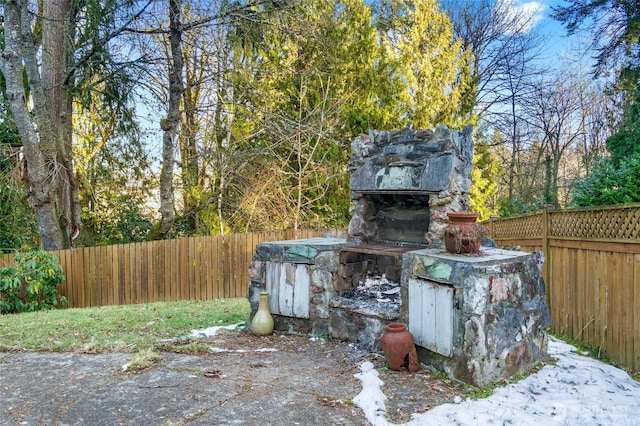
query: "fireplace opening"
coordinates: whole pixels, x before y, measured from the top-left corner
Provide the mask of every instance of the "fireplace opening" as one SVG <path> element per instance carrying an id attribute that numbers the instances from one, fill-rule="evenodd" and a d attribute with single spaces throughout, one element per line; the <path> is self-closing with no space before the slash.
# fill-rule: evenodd
<path id="1" fill-rule="evenodd" d="M 372 232 L 362 240 L 363 244 L 383 244 L 418 245 L 422 246 L 426 245 L 425 235 L 429 230 L 430 220 L 429 195 L 422 193 L 389 192 L 383 193 L 362 193 L 363 200 L 370 212 L 369 218 Z"/>

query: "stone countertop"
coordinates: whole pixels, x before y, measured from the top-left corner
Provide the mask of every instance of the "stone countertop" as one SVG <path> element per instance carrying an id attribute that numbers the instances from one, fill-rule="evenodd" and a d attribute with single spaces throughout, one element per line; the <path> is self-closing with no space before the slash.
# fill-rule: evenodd
<path id="1" fill-rule="evenodd" d="M 415 250 L 407 252 L 408 255 L 434 257 L 453 262 L 461 262 L 474 263 L 491 262 L 505 260 L 510 260 L 525 256 L 531 255 L 531 253 L 519 251 L 507 250 L 483 246 L 480 249 L 480 253 L 468 255 L 458 255 L 449 253 L 443 248 L 432 248 Z"/>
<path id="2" fill-rule="evenodd" d="M 492 277 L 515 274 L 525 271 L 539 275 L 544 257 L 541 252 L 532 253 L 485 247 L 481 247 L 481 253 L 473 255 L 454 255 L 447 252 L 442 248 L 436 249 L 424 249 L 412 251 L 405 253 L 403 259 L 403 277 L 401 281 L 403 286 L 409 285 L 407 279 L 414 277 L 431 280 L 441 283 L 452 285 L 457 288 L 473 285 L 479 280 L 484 282 L 483 287 L 488 286 Z"/>
<path id="3" fill-rule="evenodd" d="M 346 243 L 346 239 L 332 236 L 327 237 L 320 237 L 303 239 L 299 239 L 275 241 L 270 241 L 261 243 L 258 245 L 295 246 L 307 246 L 316 248 L 320 250 L 328 250 L 339 249 Z"/>
<path id="4" fill-rule="evenodd" d="M 331 237 L 276 241 L 264 242 L 257 245 L 254 260 L 275 261 L 297 263 L 315 263 L 318 256 L 335 255 L 337 262 L 337 253 L 346 243 L 346 239 L 331 236 Z"/>

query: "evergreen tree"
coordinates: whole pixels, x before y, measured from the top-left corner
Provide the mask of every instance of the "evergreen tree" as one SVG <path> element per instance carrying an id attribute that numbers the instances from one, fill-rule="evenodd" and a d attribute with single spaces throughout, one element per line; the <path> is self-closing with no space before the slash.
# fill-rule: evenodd
<path id="1" fill-rule="evenodd" d="M 474 167 L 472 171 L 472 182 L 470 198 L 470 209 L 480 214 L 479 220 L 487 220 L 492 215 L 497 214 L 498 208 L 495 198 L 497 193 L 497 177 L 499 174 L 499 164 L 497 160 L 491 152 L 489 143 L 485 142 L 476 142 L 474 148 L 474 157 L 473 159 Z"/>
<path id="2" fill-rule="evenodd" d="M 640 137 L 640 90 L 636 89 L 633 101 L 626 109 L 622 123 L 618 131 L 607 139 L 607 148 L 611 156 L 600 160 L 595 166 L 590 174 L 577 182 L 573 197 L 573 204 L 577 206 L 593 206 L 628 203 L 640 201 L 640 145 L 638 141 Z"/>
<path id="3" fill-rule="evenodd" d="M 106 89 L 105 96 L 111 100 L 110 107 L 124 106 L 130 91 L 121 90 L 129 68 L 117 59 L 119 52 L 124 51 L 119 59 L 129 61 L 129 50 L 116 45 L 118 36 L 143 12 L 140 8 L 148 7 L 129 0 L 83 1 L 53 0 L 44 2 L 14 1 L 1 3 L 5 36 L 0 61 L 12 116 L 20 135 L 25 164 L 24 180 L 29 189 L 27 195 L 37 218 L 42 248 L 48 249 L 66 248 L 72 246 L 80 231 L 80 205 L 73 156 L 73 101 L 90 102 L 97 87 L 94 83 L 100 81 Z"/>
<path id="4" fill-rule="evenodd" d="M 387 54 L 397 61 L 397 71 L 401 81 L 406 83 L 406 98 L 404 106 L 404 115 L 415 128 L 424 128 L 433 127 L 437 124 L 445 124 L 452 128 L 461 128 L 465 125 L 473 123 L 471 111 L 465 110 L 462 100 L 464 94 L 469 90 L 470 72 L 466 69 L 470 64 L 470 51 L 463 48 L 462 40 L 456 39 L 451 21 L 436 0 L 424 0 L 410 1 L 399 0 L 390 2 L 391 8 L 387 10 L 389 14 L 381 16 L 389 42 L 384 44 Z"/>
<path id="5" fill-rule="evenodd" d="M 152 187 L 152 176 L 148 156 L 141 143 L 139 129 L 131 117 L 127 119 L 118 116 L 117 112 L 104 105 L 104 101 L 100 99 L 101 90 L 94 93 L 95 99 L 84 104 L 78 102 L 74 106 L 74 160 L 79 189 L 79 197 L 82 208 L 81 216 L 83 224 L 83 231 L 78 240 L 79 246 L 91 246 L 142 241 L 151 225 L 152 216 L 146 206 Z M 119 112 L 131 115 L 134 111 L 121 107 Z M 100 87 L 103 83 L 96 82 L 96 86 Z"/>
<path id="6" fill-rule="evenodd" d="M 237 141 L 250 138 L 252 143 L 242 147 L 252 165 L 253 174 L 243 178 L 252 181 L 244 186 L 246 193 L 238 200 L 243 208 L 232 211 L 237 224 L 244 222 L 249 229 L 260 229 L 271 226 L 345 226 L 349 215 L 348 175 L 347 170 L 350 141 L 354 135 L 382 125 L 394 124 L 396 103 L 387 101 L 387 94 L 394 83 L 386 79 L 389 69 L 380 70 L 383 65 L 370 10 L 362 0 L 331 1 L 316 0 L 309 2 L 295 2 L 287 8 L 267 11 L 263 26 L 256 28 L 255 20 L 240 22 L 234 30 L 238 61 L 231 78 L 234 88 L 234 126 L 231 138 Z"/>
<path id="7" fill-rule="evenodd" d="M 622 160 L 631 156 L 640 151 L 640 89 L 636 88 L 634 94 L 634 98 L 632 102 L 625 111 L 623 121 L 618 131 L 607 139 L 607 149 L 611 155 L 611 161 L 614 167 L 619 167 Z"/>
<path id="8" fill-rule="evenodd" d="M 573 196 L 573 205 L 578 207 L 607 205 L 640 202 L 640 151 L 637 151 L 621 160 L 618 168 L 609 159 L 602 159 L 594 168 L 591 174 L 583 179 L 578 180 Z"/>
<path id="9" fill-rule="evenodd" d="M 596 66 L 596 72 L 606 73 L 613 69 L 615 63 L 623 68 L 620 75 L 623 80 L 629 78 L 635 88 L 637 81 L 638 67 L 640 63 L 640 52 L 638 44 L 640 36 L 640 4 L 635 0 L 572 0 L 568 4 L 553 7 L 553 17 L 565 25 L 569 34 L 574 34 L 583 29 L 587 28 L 591 33 L 594 46 L 599 49 Z"/>

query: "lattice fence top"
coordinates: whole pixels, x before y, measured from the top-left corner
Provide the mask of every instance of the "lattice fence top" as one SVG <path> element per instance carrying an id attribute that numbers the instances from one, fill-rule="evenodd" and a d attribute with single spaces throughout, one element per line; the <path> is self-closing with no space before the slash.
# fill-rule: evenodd
<path id="1" fill-rule="evenodd" d="M 491 220 L 491 225 L 484 223 L 491 228 L 492 238 L 499 239 L 538 238 L 542 237 L 544 220 L 547 220 L 549 237 L 559 237 L 601 239 L 633 240 L 640 241 L 640 204 L 635 204 L 564 210 L 547 210 L 538 213 Z"/>
<path id="2" fill-rule="evenodd" d="M 493 233 L 493 238 L 538 238 L 542 237 L 543 227 L 543 221 L 544 215 L 541 213 L 537 213 L 514 217 L 504 218 L 492 221 Z"/>
<path id="3" fill-rule="evenodd" d="M 640 239 L 640 207 L 636 205 L 623 206 L 604 207 L 595 209 L 581 209 L 562 211 L 550 211 L 549 216 L 549 236 L 587 238 L 612 239 Z"/>

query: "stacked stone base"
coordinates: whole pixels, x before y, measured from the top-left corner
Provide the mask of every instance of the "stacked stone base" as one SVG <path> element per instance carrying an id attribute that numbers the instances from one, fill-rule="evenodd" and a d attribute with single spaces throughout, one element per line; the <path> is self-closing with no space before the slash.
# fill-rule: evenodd
<path id="1" fill-rule="evenodd" d="M 541 252 L 529 253 L 483 248 L 482 256 L 453 256 L 438 250 L 420 250 L 407 253 L 404 259 L 403 287 L 408 289 L 409 304 L 402 306 L 401 318 L 407 321 L 416 341 L 420 361 L 452 377 L 474 385 L 481 386 L 524 371 L 547 358 L 548 339 L 545 330 L 550 326 L 550 320 L 542 274 L 543 256 Z M 431 311 L 429 307 L 437 300 L 437 311 Z M 420 304 L 426 308 L 421 311 L 411 310 Z"/>
<path id="2" fill-rule="evenodd" d="M 346 241 L 334 238 L 268 242 L 258 246 L 251 269 L 251 284 L 249 294 L 253 314 L 257 311 L 259 291 L 271 291 L 270 309 L 275 321 L 275 329 L 282 332 L 317 335 L 351 342 L 368 351 L 380 351 L 380 339 L 387 324 L 397 322 L 407 323 L 416 343 L 420 361 L 457 379 L 479 386 L 508 377 L 519 371 L 524 371 L 547 357 L 547 337 L 545 330 L 550 324 L 542 274 L 542 253 L 529 254 L 484 247 L 480 256 L 453 256 L 440 249 L 409 250 L 403 256 L 399 307 L 389 308 L 380 303 L 349 300 L 340 295 L 347 286 L 339 258 Z"/>

